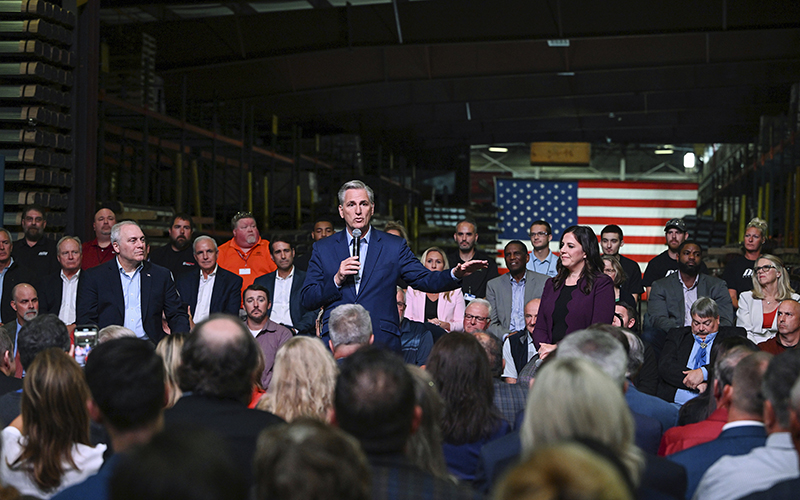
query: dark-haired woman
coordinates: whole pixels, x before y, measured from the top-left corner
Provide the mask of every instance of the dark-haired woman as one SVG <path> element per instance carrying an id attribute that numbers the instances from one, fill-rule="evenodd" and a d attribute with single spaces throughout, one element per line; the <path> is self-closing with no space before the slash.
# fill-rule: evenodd
<path id="1" fill-rule="evenodd" d="M 532 336 L 534 344 L 542 358 L 555 348 L 556 344 L 568 334 L 587 327 L 595 323 L 611 323 L 614 315 L 615 297 L 613 280 L 603 272 L 604 266 L 599 250 L 597 237 L 589 226 L 571 226 L 563 233 L 560 244 L 560 257 L 555 278 L 549 278 L 545 284 L 536 324 Z"/>
<path id="2" fill-rule="evenodd" d="M 472 335 L 461 332 L 450 332 L 434 344 L 425 369 L 431 374 L 445 404 L 445 410 L 441 420 L 444 456 L 449 472 L 464 481 L 474 481 L 480 450 L 483 445 L 508 433 L 510 428 L 508 423 L 501 417 L 493 402 L 494 386 L 488 358 L 481 344 Z"/>

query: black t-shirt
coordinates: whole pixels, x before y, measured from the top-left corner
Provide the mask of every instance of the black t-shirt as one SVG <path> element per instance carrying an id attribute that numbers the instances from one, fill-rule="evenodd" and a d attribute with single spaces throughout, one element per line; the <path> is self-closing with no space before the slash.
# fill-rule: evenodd
<path id="1" fill-rule="evenodd" d="M 172 272 L 174 278 L 176 278 L 181 274 L 198 268 L 193 255 L 193 249 L 191 244 L 179 252 L 175 252 L 169 243 L 150 252 L 150 261 L 155 264 L 159 265 L 168 269 Z"/>
<path id="2" fill-rule="evenodd" d="M 23 238 L 13 243 L 12 256 L 16 262 L 27 268 L 39 277 L 57 273 L 61 270 L 57 257 L 56 242 L 49 238 L 43 237 L 31 248 Z"/>
<path id="3" fill-rule="evenodd" d="M 625 282 L 621 285 L 620 290 L 632 295 L 641 294 L 644 292 L 642 281 L 641 269 L 638 263 L 622 255 L 618 255 L 618 258 L 623 269 L 627 277 Z"/>
<path id="4" fill-rule="evenodd" d="M 753 272 L 756 261 L 752 260 L 746 259 L 744 255 L 738 255 L 730 261 L 726 266 L 722 278 L 726 282 L 728 289 L 736 290 L 737 296 L 743 292 L 752 290 L 753 286 L 752 280 Z"/>
<path id="5" fill-rule="evenodd" d="M 646 268 L 642 281 L 643 287 L 651 287 L 653 282 L 678 271 L 678 262 L 669 257 L 668 250 L 664 252 L 651 259 Z M 703 274 L 708 274 L 707 266 L 701 262 L 699 272 Z"/>
<path id="6" fill-rule="evenodd" d="M 477 298 L 486 298 L 486 289 L 488 281 L 500 275 L 499 274 L 495 258 L 491 257 L 487 253 L 476 250 L 473 260 L 488 260 L 488 268 L 479 270 L 462 279 L 462 289 L 466 302 L 472 300 L 467 297 L 471 295 Z M 464 262 L 460 257 L 458 252 L 448 255 L 449 267 L 453 268 Z"/>

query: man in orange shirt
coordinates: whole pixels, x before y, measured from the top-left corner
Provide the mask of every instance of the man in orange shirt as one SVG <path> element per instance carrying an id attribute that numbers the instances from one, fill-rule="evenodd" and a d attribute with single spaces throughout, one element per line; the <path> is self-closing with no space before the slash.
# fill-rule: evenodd
<path id="1" fill-rule="evenodd" d="M 276 270 L 277 268 L 271 257 L 269 249 L 269 241 L 261 238 L 254 216 L 249 212 L 239 212 L 232 219 L 233 238 L 219 246 L 217 265 L 241 277 L 243 281 L 242 292 L 253 283 L 256 278 Z"/>

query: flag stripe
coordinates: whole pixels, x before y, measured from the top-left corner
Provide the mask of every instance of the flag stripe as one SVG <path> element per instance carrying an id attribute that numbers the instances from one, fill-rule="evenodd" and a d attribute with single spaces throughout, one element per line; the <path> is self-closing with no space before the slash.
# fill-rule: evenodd
<path id="1" fill-rule="evenodd" d="M 593 206 L 602 207 L 606 206 L 625 207 L 645 207 L 668 208 L 696 209 L 696 200 L 680 200 L 646 199 L 612 199 L 608 198 L 604 199 L 590 198 L 586 198 L 580 197 L 579 202 L 580 206 Z"/>
<path id="2" fill-rule="evenodd" d="M 697 196 L 696 192 L 667 189 L 615 189 L 603 188 L 605 189 L 579 187 L 578 192 L 579 198 L 614 199 L 647 200 L 662 199 L 692 201 L 696 202 Z"/>
<path id="3" fill-rule="evenodd" d="M 613 189 L 629 189 L 633 190 L 642 189 L 665 190 L 684 190 L 696 192 L 698 187 L 697 183 L 650 182 L 628 181 L 605 181 L 585 180 L 579 182 L 579 188 L 586 188 Z"/>
<path id="4" fill-rule="evenodd" d="M 676 217 L 680 218 L 686 215 L 688 210 L 694 213 L 695 209 L 675 208 L 645 207 L 624 207 L 582 206 L 579 199 L 578 214 L 579 224 L 583 224 L 582 217 L 595 217 L 601 213 L 609 223 L 614 223 L 619 217 L 663 218 L 665 223 L 668 219 Z"/>
<path id="5" fill-rule="evenodd" d="M 621 217 L 611 218 L 603 216 L 604 217 L 590 217 L 581 217 L 579 223 L 583 225 L 598 225 L 601 227 L 611 223 L 619 225 L 627 235 L 626 227 L 630 225 L 635 225 L 650 224 L 656 226 L 660 226 L 663 235 L 665 223 L 671 219 L 671 217 L 645 217 L 641 218 L 631 217 Z"/>

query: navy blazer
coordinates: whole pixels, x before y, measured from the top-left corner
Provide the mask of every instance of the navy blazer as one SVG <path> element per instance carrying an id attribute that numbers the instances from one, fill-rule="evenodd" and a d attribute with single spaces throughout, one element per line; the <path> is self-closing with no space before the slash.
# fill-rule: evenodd
<path id="1" fill-rule="evenodd" d="M 688 483 L 685 499 L 690 500 L 693 496 L 704 474 L 712 464 L 725 455 L 743 455 L 748 453 L 754 448 L 764 446 L 766 442 L 766 432 L 764 426 L 754 425 L 748 425 L 724 430 L 717 438 L 711 441 L 697 445 L 667 457 L 671 461 L 682 465 L 687 469 Z"/>
<path id="2" fill-rule="evenodd" d="M 11 305 L 13 287 L 20 283 L 28 283 L 38 289 L 39 285 L 34 275 L 30 269 L 14 261 L 7 270 L 2 285 L 2 304 L 0 304 L 0 318 L 3 323 L 13 323 L 16 319 L 16 314 Z M 11 334 L 13 340 L 16 333 Z"/>
<path id="3" fill-rule="evenodd" d="M 314 243 L 308 270 L 301 294 L 301 304 L 308 310 L 316 310 L 324 306 L 322 334 L 327 337 L 329 312 L 339 304 L 358 303 L 370 312 L 375 343 L 388 346 L 392 350 L 399 353 L 401 349 L 398 313 L 396 303 L 396 282 L 399 277 L 415 289 L 433 293 L 460 288 L 460 280 L 453 280 L 449 270 L 433 272 L 424 267 L 402 238 L 372 228 L 358 295 L 355 289 L 354 280 L 350 277 L 340 289 L 335 285 L 334 278 L 342 261 L 350 257 L 345 230 Z"/>
<path id="4" fill-rule="evenodd" d="M 96 324 L 100 328 L 112 325 L 124 325 L 125 308 L 120 273 L 116 257 L 107 262 L 83 271 L 78 285 L 77 300 L 77 324 Z M 165 315 L 172 332 L 189 332 L 188 313 L 183 309 L 170 272 L 166 268 L 144 261 L 140 272 L 142 325 L 149 339 L 156 345 L 165 335 L 162 326 L 162 311 Z"/>
<path id="5" fill-rule="evenodd" d="M 45 275 L 40 281 L 37 287 L 37 291 L 39 302 L 39 314 L 53 314 L 58 315 L 61 307 L 63 288 L 63 284 L 60 269 L 57 273 Z M 80 274 L 78 279 L 80 280 Z"/>
<path id="6" fill-rule="evenodd" d="M 300 334 L 311 335 L 315 335 L 315 323 L 318 310 L 308 310 L 303 307 L 301 303 L 301 292 L 306 276 L 306 272 L 295 267 L 293 280 L 290 292 L 289 304 L 292 323 L 292 327 Z M 267 312 L 271 317 L 274 300 L 274 294 L 277 271 L 275 271 L 256 278 L 254 284 L 264 286 L 269 291 L 270 303 L 271 303 Z"/>
<path id="7" fill-rule="evenodd" d="M 238 317 L 241 301 L 242 278 L 236 274 L 217 266 L 216 275 L 212 292 L 209 310 L 209 314 L 218 313 L 227 313 Z M 198 297 L 200 275 L 203 271 L 198 269 L 180 274 L 176 280 L 175 285 L 182 302 L 189 305 L 190 311 L 194 315 Z"/>
<path id="8" fill-rule="evenodd" d="M 671 329 L 667 335 L 665 344 L 659 360 L 659 372 L 660 378 L 658 388 L 658 396 L 668 402 L 674 402 L 677 389 L 690 389 L 682 383 L 685 376 L 682 372 L 687 370 L 690 362 L 689 357 L 695 342 L 690 326 Z M 746 338 L 747 331 L 740 327 L 720 326 L 714 344 L 726 338 L 738 336 Z"/>

